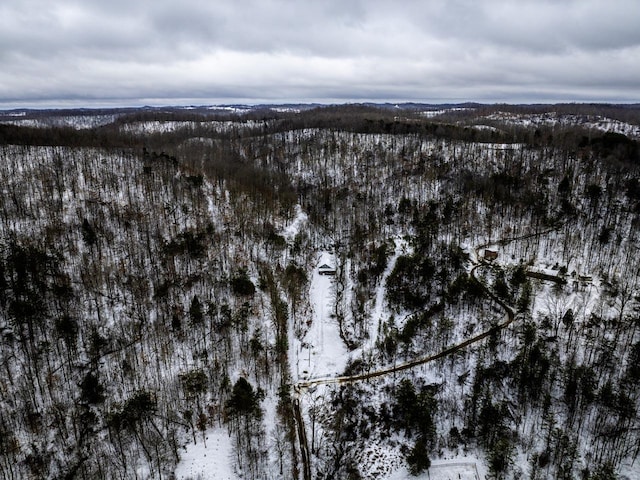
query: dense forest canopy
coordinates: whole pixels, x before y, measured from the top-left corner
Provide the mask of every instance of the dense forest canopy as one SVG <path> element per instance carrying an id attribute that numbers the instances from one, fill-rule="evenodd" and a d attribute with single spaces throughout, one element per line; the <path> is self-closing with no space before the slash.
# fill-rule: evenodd
<path id="1" fill-rule="evenodd" d="M 396 471 L 416 475 L 428 470 L 436 477 L 445 458 L 472 465 L 489 478 L 633 478 L 638 475 L 640 384 L 640 107 L 636 105 L 356 105 L 183 108 L 1 112 L 0 119 L 0 474 L 1 478 L 179 478 L 193 445 L 205 444 L 214 432 L 224 430 L 231 454 L 223 459 L 239 479 L 387 478 Z M 325 277 L 317 272 L 322 264 L 331 272 Z"/>

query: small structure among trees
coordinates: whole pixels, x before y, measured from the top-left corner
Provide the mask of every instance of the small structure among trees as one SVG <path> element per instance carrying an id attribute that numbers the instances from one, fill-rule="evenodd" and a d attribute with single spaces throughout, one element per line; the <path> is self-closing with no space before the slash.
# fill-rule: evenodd
<path id="1" fill-rule="evenodd" d="M 322 264 L 318 269 L 318 274 L 323 275 L 334 276 L 336 273 L 336 269 L 326 264 Z"/>
<path id="2" fill-rule="evenodd" d="M 494 250 L 486 249 L 484 251 L 484 259 L 487 261 L 493 261 L 498 258 L 498 252 Z"/>

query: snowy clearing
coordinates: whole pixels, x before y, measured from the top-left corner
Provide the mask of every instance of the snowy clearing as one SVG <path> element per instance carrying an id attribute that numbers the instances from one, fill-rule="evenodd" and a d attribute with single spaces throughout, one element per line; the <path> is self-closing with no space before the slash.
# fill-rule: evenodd
<path id="1" fill-rule="evenodd" d="M 226 432 L 216 429 L 206 431 L 206 441 L 203 441 L 201 434 L 197 434 L 197 443 L 187 445 L 181 455 L 181 460 L 176 469 L 175 476 L 177 480 L 197 479 L 202 480 L 236 480 L 240 478 L 234 471 L 232 465 L 233 461 L 232 440 Z"/>
<path id="2" fill-rule="evenodd" d="M 293 373 L 298 375 L 299 379 L 338 375 L 342 373 L 349 357 L 349 353 L 340 335 L 338 323 L 333 313 L 335 301 L 335 277 L 320 274 L 318 268 L 325 264 L 335 268 L 336 257 L 328 252 L 321 252 L 312 276 L 309 295 L 313 312 L 310 326 L 302 341 L 296 343 L 294 364 L 296 365 Z"/>
<path id="3" fill-rule="evenodd" d="M 386 479 L 389 480 L 481 480 L 485 478 L 478 469 L 475 459 L 463 458 L 448 460 L 434 460 L 428 471 L 416 476 L 411 475 L 405 467 L 400 468 Z"/>

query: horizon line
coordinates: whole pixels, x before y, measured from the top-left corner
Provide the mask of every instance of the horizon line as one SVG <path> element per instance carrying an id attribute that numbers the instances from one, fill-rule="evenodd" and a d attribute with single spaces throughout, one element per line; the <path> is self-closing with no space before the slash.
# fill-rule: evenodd
<path id="1" fill-rule="evenodd" d="M 0 112 L 23 111 L 108 110 L 117 110 L 132 109 L 130 110 L 173 108 L 180 109 L 188 109 L 246 107 L 254 108 L 258 107 L 327 106 L 370 105 L 389 105 L 393 106 L 408 105 L 440 106 L 451 105 L 455 106 L 464 105 L 491 106 L 538 106 L 583 105 L 615 106 L 628 107 L 640 106 L 640 101 L 581 100 L 543 101 L 503 101 L 451 100 L 426 101 L 412 100 L 343 100 L 339 101 L 303 100 L 269 101 L 269 100 L 213 102 L 209 103 L 181 102 L 178 98 L 176 103 L 157 102 L 152 99 L 144 99 L 152 101 L 146 102 L 142 101 L 129 103 L 116 101 L 104 103 L 100 101 L 83 103 L 72 101 L 68 103 L 64 101 L 44 102 L 40 106 L 38 101 L 21 103 L 5 102 L 0 101 Z"/>

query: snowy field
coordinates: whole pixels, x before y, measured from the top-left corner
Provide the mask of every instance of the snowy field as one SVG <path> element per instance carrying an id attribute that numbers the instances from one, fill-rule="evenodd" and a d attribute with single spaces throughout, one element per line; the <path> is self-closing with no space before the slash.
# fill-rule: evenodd
<path id="1" fill-rule="evenodd" d="M 181 460 L 176 469 L 174 477 L 178 480 L 236 480 L 240 478 L 234 471 L 232 466 L 233 462 L 232 440 L 226 432 L 218 429 L 212 429 L 206 431 L 206 442 L 202 438 L 202 434 L 197 434 L 197 444 L 188 444 L 181 453 Z"/>
<path id="2" fill-rule="evenodd" d="M 295 349 L 294 372 L 301 380 L 331 376 L 336 376 L 342 373 L 347 363 L 349 353 L 340 335 L 339 324 L 334 314 L 335 298 L 335 276 L 320 275 L 318 268 L 324 264 L 336 269 L 336 259 L 330 252 L 320 252 L 311 280 L 309 295 L 313 312 L 310 326 L 301 343 L 295 341 Z"/>
<path id="3" fill-rule="evenodd" d="M 483 480 L 485 477 L 482 472 L 478 469 L 476 462 L 466 458 L 446 460 L 434 460 L 429 470 L 417 476 L 412 476 L 405 467 L 400 468 L 389 477 L 388 480 Z"/>
<path id="4" fill-rule="evenodd" d="M 290 354 L 294 380 L 305 380 L 313 378 L 336 376 L 342 373 L 348 361 L 349 353 L 340 335 L 340 328 L 334 313 L 336 293 L 335 288 L 335 276 L 325 275 L 320 274 L 319 268 L 324 265 L 334 269 L 338 267 L 335 256 L 327 251 L 321 251 L 317 255 L 313 272 L 310 279 L 309 298 L 312 310 L 306 332 L 300 341 L 295 335 L 290 340 L 292 346 Z M 293 242 L 296 236 L 309 219 L 298 204 L 293 221 L 282 229 L 282 235 L 289 243 Z"/>

